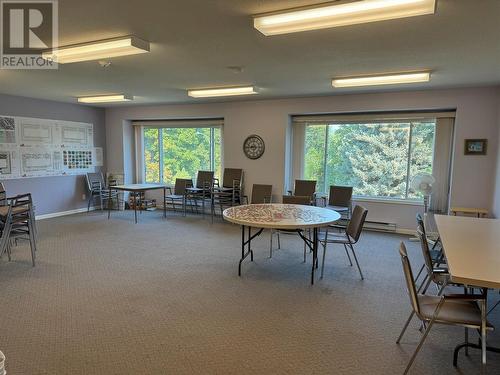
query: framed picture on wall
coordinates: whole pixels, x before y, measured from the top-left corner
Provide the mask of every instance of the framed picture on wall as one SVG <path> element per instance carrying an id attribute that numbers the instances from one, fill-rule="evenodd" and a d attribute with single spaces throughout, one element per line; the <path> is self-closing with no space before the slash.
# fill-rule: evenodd
<path id="1" fill-rule="evenodd" d="M 465 149 L 464 154 L 467 155 L 486 155 L 487 149 L 487 139 L 466 139 L 465 142 Z"/>

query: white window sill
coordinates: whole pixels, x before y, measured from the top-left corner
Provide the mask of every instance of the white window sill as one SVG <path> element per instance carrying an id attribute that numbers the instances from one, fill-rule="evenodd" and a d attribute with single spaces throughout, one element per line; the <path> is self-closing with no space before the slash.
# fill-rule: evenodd
<path id="1" fill-rule="evenodd" d="M 405 205 L 423 207 L 423 201 L 415 200 L 396 199 L 386 198 L 379 198 L 359 197 L 353 196 L 352 200 L 356 202 L 369 202 L 386 204 Z"/>

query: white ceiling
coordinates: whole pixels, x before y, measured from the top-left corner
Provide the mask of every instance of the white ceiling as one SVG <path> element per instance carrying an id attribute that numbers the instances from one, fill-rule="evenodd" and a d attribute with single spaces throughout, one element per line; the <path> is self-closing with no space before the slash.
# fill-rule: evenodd
<path id="1" fill-rule="evenodd" d="M 350 75 L 411 70 L 429 68 L 434 71 L 431 83 L 398 86 L 397 89 L 429 88 L 500 84 L 500 0 L 437 0 L 437 14 L 270 37 L 264 36 L 252 27 L 252 14 L 320 2 L 301 0 L 105 0 L 59 0 L 59 34 L 60 46 L 132 34 L 151 42 L 151 53 L 111 59 L 112 66 L 103 70 L 96 61 L 61 65 L 58 70 L 0 70 L 0 89 L 2 93 L 72 102 L 77 96 L 123 93 L 134 95 L 137 103 L 172 103 L 201 101 L 187 97 L 185 89 L 232 85 L 255 84 L 260 90 L 259 98 L 320 95 L 387 90 L 396 88 L 333 89 L 331 85 L 331 77 Z M 241 74 L 229 70 L 227 66 L 244 66 Z"/>

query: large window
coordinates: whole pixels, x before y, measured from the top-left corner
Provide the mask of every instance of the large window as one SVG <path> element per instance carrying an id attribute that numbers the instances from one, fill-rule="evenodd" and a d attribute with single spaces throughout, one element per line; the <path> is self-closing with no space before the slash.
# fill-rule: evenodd
<path id="1" fill-rule="evenodd" d="M 161 182 L 168 184 L 174 184 L 176 178 L 196 178 L 197 170 L 213 170 L 216 177 L 220 176 L 221 162 L 221 127 L 203 127 L 195 128 L 167 127 L 163 128 L 143 127 L 144 171 L 145 180 L 150 183 Z"/>
<path id="2" fill-rule="evenodd" d="M 305 130 L 304 178 L 318 180 L 317 191 L 327 193 L 330 185 L 353 186 L 353 192 L 355 196 L 401 199 L 422 199 L 419 195 L 409 190 L 409 183 L 414 175 L 421 173 L 432 173 L 432 168 L 436 120 L 431 120 L 409 121 L 374 122 L 331 124 L 307 124 Z"/>

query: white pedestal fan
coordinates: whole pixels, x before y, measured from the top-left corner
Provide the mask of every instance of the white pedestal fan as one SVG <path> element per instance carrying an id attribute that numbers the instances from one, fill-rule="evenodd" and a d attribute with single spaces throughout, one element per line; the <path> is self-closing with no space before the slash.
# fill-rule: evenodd
<path id="1" fill-rule="evenodd" d="M 411 179 L 410 183 L 409 192 L 420 193 L 424 196 L 424 217 L 423 215 L 424 226 L 427 233 L 427 217 L 429 205 L 430 197 L 432 193 L 432 187 L 435 182 L 435 178 L 430 174 L 425 173 L 421 173 L 416 175 Z"/>

